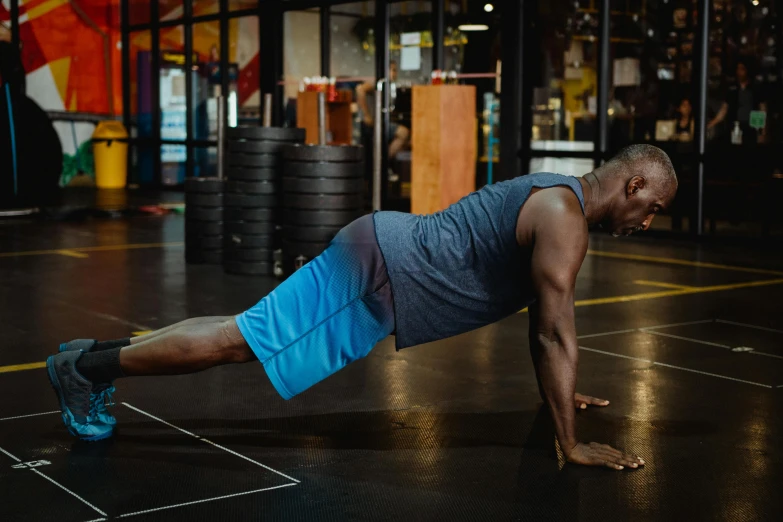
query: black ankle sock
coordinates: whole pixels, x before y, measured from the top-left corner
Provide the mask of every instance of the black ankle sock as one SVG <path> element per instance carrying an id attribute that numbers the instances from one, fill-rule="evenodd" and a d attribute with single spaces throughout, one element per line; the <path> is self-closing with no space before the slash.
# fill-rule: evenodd
<path id="1" fill-rule="evenodd" d="M 120 364 L 120 347 L 104 350 L 87 352 L 82 354 L 76 364 L 76 368 L 79 373 L 87 379 L 96 384 L 100 384 L 107 383 L 117 378 L 124 376 Z"/>
<path id="2" fill-rule="evenodd" d="M 120 339 L 97 342 L 91 349 L 90 352 L 95 352 L 125 347 L 131 344 L 131 338 L 122 338 Z"/>

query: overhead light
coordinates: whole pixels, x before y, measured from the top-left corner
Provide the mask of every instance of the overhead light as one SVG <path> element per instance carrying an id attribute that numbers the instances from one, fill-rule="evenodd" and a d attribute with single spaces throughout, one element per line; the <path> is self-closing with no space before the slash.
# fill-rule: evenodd
<path id="1" fill-rule="evenodd" d="M 485 31 L 489 29 L 488 25 L 482 24 L 463 24 L 458 26 L 458 29 L 464 32 L 475 31 Z"/>
<path id="2" fill-rule="evenodd" d="M 758 6 L 760 2 L 758 1 L 760 0 L 752 0 L 752 4 L 755 6 Z"/>
<path id="3" fill-rule="evenodd" d="M 495 9 L 494 8 L 493 4 L 489 3 L 486 3 L 484 7 L 485 12 L 491 12 Z"/>

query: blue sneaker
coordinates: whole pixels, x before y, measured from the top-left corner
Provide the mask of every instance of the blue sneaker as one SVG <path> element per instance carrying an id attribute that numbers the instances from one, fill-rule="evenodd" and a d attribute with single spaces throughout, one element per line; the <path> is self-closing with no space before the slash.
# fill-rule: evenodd
<path id="1" fill-rule="evenodd" d="M 49 357 L 46 362 L 47 368 L 47 374 L 58 398 L 64 423 L 69 432 L 80 439 L 86 441 L 97 441 L 110 437 L 113 432 L 113 427 L 99 421 L 91 399 L 93 384 L 77 372 L 76 363 L 84 352 L 80 351 L 68 351 Z"/>
<path id="2" fill-rule="evenodd" d="M 91 409 L 95 410 L 98 420 L 103 423 L 113 427 L 117 424 L 116 418 L 108 411 L 107 406 L 115 406 L 111 396 L 115 392 L 115 388 L 112 383 L 93 385 L 90 401 Z M 59 352 L 74 351 L 80 350 L 84 352 L 89 352 L 97 342 L 96 340 L 86 339 L 77 339 L 59 345 Z"/>

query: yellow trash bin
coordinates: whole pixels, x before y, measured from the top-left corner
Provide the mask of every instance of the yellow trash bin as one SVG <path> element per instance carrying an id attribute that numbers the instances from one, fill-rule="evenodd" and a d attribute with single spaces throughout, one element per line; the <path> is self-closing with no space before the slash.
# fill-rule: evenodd
<path id="1" fill-rule="evenodd" d="M 128 134 L 122 123 L 118 121 L 101 121 L 97 126 L 92 136 L 93 150 L 95 165 L 95 176 L 97 188 L 112 189 L 125 188 L 127 181 L 127 174 Z"/>

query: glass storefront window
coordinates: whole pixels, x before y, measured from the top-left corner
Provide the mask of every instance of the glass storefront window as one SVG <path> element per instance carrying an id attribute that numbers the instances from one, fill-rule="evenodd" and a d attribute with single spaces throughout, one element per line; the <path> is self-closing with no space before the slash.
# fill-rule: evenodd
<path id="1" fill-rule="evenodd" d="M 128 0 L 128 11 L 129 17 L 128 21 L 129 25 L 137 25 L 150 23 L 151 8 L 149 0 Z"/>
<path id="2" fill-rule="evenodd" d="M 298 11 L 285 11 L 283 19 L 283 24 L 284 90 L 283 100 L 285 113 L 285 125 L 292 127 L 297 127 L 297 104 L 298 92 L 305 90 L 305 80 L 314 77 L 319 77 L 321 73 L 320 54 L 320 13 L 318 9 L 311 9 Z"/>
<path id="3" fill-rule="evenodd" d="M 190 77 L 193 83 L 191 109 L 193 113 L 193 139 L 198 140 L 217 140 L 217 97 L 221 95 L 222 85 L 222 72 L 220 68 L 220 29 L 218 21 L 195 23 L 192 28 L 193 33 L 193 64 L 194 74 Z"/>
<path id="4" fill-rule="evenodd" d="M 250 16 L 229 20 L 229 62 L 237 72 L 237 80 L 231 82 L 229 94 L 229 110 L 236 108 L 237 113 L 235 117 L 228 118 L 233 124 L 256 124 L 260 121 L 263 102 L 260 87 L 259 22 L 259 18 L 255 16 Z"/>
<path id="5" fill-rule="evenodd" d="M 527 36 L 528 41 L 539 41 L 542 53 L 531 53 L 532 59 L 539 61 L 525 69 L 530 71 L 529 80 L 533 83 L 532 128 L 532 140 L 531 147 L 534 151 L 538 149 L 573 152 L 593 150 L 596 132 L 597 64 L 598 43 L 597 34 L 598 21 L 597 10 L 589 0 L 568 4 L 566 12 L 561 11 L 562 4 L 543 2 L 538 3 L 538 19 L 535 28 L 530 29 L 534 34 Z"/>

